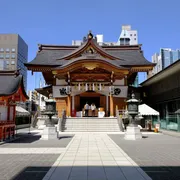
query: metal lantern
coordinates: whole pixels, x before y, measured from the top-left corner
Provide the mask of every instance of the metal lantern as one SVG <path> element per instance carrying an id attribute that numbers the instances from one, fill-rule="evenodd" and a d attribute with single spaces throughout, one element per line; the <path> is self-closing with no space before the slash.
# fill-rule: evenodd
<path id="1" fill-rule="evenodd" d="M 42 115 L 47 115 L 48 117 L 46 120 L 46 126 L 49 127 L 53 127 L 54 125 L 54 123 L 52 121 L 52 116 L 56 114 L 56 101 L 52 98 L 51 94 L 49 98 L 50 99 L 45 100 L 46 105 L 46 109 L 45 112 L 42 112 Z"/>
<path id="2" fill-rule="evenodd" d="M 132 127 L 137 126 L 135 122 L 135 115 L 136 117 L 139 113 L 138 110 L 138 106 L 140 102 L 139 100 L 135 99 L 135 96 L 133 92 L 132 94 L 132 98 L 127 101 L 128 110 L 128 114 L 133 117 L 132 118 L 131 122 L 129 126 L 134 126 Z"/>

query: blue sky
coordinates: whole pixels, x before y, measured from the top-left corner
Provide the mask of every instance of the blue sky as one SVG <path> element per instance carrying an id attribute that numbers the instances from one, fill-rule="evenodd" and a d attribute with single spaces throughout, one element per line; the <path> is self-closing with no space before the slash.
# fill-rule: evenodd
<path id="1" fill-rule="evenodd" d="M 153 53 L 158 52 L 161 47 L 168 47 L 174 49 L 180 48 L 180 31 L 179 14 L 180 0 L 174 0 L 169 1 L 161 0 L 110 0 L 93 0 L 89 1 L 83 0 L 24 0 L 0 0 L 1 9 L 0 14 L 1 20 L 0 33 L 18 33 L 26 42 L 29 48 L 28 57 L 28 61 L 30 61 L 35 57 L 37 50 L 37 44 L 71 44 L 72 40 L 82 39 L 90 29 L 95 34 L 104 34 L 104 41 L 116 41 L 120 34 L 122 24 L 130 24 L 132 28 L 138 30 L 139 43 L 143 44 L 142 48 L 144 51 L 144 56 L 150 61 Z M 35 74 L 33 77 L 29 71 L 28 74 L 28 89 L 33 89 L 35 86 Z M 140 75 L 140 82 L 144 79 L 144 75 Z"/>

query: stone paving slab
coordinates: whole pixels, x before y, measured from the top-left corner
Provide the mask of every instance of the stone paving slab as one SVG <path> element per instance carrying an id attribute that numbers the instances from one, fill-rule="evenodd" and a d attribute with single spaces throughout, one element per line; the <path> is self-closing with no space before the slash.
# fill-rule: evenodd
<path id="1" fill-rule="evenodd" d="M 43 179 L 44 180 L 82 180 L 80 179 L 87 180 L 120 180 L 118 179 L 127 180 L 150 180 L 151 178 L 147 176 L 147 174 L 143 172 L 135 162 L 119 147 L 104 133 L 77 133 L 69 144 L 66 148 L 65 152 L 60 155 L 55 162 L 52 167 Z"/>
<path id="2" fill-rule="evenodd" d="M 59 154 L 12 154 L 0 154 L 0 180 L 42 180 L 45 175 L 51 167 L 56 160 L 59 155 Z"/>
<path id="3" fill-rule="evenodd" d="M 59 154 L 65 151 L 65 148 L 0 148 L 0 154 Z"/>
<path id="4" fill-rule="evenodd" d="M 19 134 L 18 136 L 19 138 L 13 141 L 3 144 L 0 145 L 0 149 L 3 148 L 49 148 L 61 148 L 59 147 L 65 148 L 71 140 L 73 136 L 72 134 L 64 134 L 59 137 L 59 139 L 51 140 L 40 140 L 41 136 L 42 135 L 36 134 L 32 134 L 28 135 L 27 133 L 25 134 Z"/>
<path id="5" fill-rule="evenodd" d="M 140 139 L 142 140 L 130 141 L 124 140 L 123 135 L 117 134 L 119 135 L 110 134 L 112 135 L 109 135 L 115 143 L 125 151 L 128 155 L 130 157 L 154 180 L 180 180 L 180 141 L 179 137 L 174 137 L 166 135 L 155 135 L 149 134 L 146 138 Z"/>

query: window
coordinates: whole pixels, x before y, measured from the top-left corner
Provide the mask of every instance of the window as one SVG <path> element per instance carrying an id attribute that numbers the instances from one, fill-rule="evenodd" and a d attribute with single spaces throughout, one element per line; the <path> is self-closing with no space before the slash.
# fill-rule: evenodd
<path id="1" fill-rule="evenodd" d="M 4 58 L 4 54 L 0 54 L 0 59 L 3 59 Z"/>
<path id="2" fill-rule="evenodd" d="M 123 35 L 126 36 L 126 34 Z"/>
<path id="3" fill-rule="evenodd" d="M 9 53 L 8 55 L 7 53 L 5 56 L 6 59 L 9 59 L 10 57 Z"/>
<path id="4" fill-rule="evenodd" d="M 11 61 L 11 65 L 15 65 L 15 61 Z"/>
<path id="5" fill-rule="evenodd" d="M 9 61 L 6 61 L 6 65 L 9 65 Z"/>
<path id="6" fill-rule="evenodd" d="M 136 40 L 136 38 L 133 39 Z"/>
<path id="7" fill-rule="evenodd" d="M 132 34 L 129 35 L 132 36 Z"/>
<path id="8" fill-rule="evenodd" d="M 11 58 L 14 59 L 15 59 L 15 54 L 11 54 Z"/>
<path id="9" fill-rule="evenodd" d="M 136 36 L 136 34 L 133 35 Z"/>
<path id="10" fill-rule="evenodd" d="M 0 52 L 4 52 L 4 49 L 2 48 L 0 48 Z"/>
<path id="11" fill-rule="evenodd" d="M 6 50 L 6 52 L 9 52 L 10 51 L 8 47 Z"/>
<path id="12" fill-rule="evenodd" d="M 11 52 L 15 52 L 15 48 L 12 48 Z"/>

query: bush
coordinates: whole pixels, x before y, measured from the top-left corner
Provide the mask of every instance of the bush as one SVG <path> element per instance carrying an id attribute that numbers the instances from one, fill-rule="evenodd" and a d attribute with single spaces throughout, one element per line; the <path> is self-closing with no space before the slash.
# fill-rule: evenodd
<path id="1" fill-rule="evenodd" d="M 21 117 L 16 117 L 15 122 L 16 125 L 27 124 L 29 124 L 29 120 L 30 121 L 28 116 L 19 116 Z"/>

